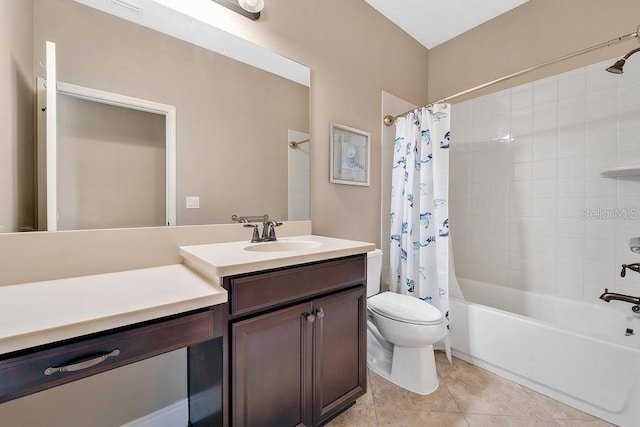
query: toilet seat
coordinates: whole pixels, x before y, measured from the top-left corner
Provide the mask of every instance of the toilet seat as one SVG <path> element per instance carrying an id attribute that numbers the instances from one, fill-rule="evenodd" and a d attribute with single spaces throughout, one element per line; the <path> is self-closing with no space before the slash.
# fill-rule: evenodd
<path id="1" fill-rule="evenodd" d="M 371 297 L 367 300 L 369 309 L 377 314 L 399 322 L 409 323 L 419 325 L 436 325 L 442 323 L 444 319 L 440 311 L 435 307 L 423 300 L 407 295 L 400 294 L 392 292 L 384 292 Z"/>

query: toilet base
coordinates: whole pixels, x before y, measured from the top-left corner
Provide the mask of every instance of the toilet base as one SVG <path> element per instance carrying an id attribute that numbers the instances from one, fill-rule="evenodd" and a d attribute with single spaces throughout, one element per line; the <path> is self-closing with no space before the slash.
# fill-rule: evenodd
<path id="1" fill-rule="evenodd" d="M 437 374 L 433 345 L 420 348 L 410 348 L 394 345 L 392 351 L 382 345 L 370 329 L 368 333 L 367 357 L 368 367 L 377 374 L 397 385 L 408 390 L 421 395 L 427 395 L 437 390 L 439 384 Z"/>

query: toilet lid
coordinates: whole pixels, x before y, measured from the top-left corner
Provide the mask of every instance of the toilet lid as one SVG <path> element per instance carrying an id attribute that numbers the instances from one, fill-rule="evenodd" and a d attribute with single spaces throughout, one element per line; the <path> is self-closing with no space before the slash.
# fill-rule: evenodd
<path id="1" fill-rule="evenodd" d="M 425 301 L 415 297 L 391 292 L 384 292 L 368 298 L 368 307 L 373 311 L 385 317 L 404 322 L 425 325 L 437 324 L 443 322 L 443 317 L 440 311 L 435 307 Z"/>

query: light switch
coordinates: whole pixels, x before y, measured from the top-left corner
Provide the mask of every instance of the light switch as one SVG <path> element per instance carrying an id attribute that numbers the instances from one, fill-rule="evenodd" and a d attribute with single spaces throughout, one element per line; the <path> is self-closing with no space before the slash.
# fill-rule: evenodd
<path id="1" fill-rule="evenodd" d="M 186 208 L 189 209 L 198 209 L 199 207 L 199 196 L 187 196 L 186 199 Z"/>

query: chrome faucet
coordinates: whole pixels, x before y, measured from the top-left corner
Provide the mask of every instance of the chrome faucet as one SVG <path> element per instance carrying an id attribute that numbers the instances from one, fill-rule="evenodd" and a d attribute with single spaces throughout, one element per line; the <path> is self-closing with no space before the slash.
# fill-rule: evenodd
<path id="1" fill-rule="evenodd" d="M 274 220 L 268 220 L 263 223 L 262 237 L 259 232 L 257 224 L 251 224 L 247 221 L 243 225 L 244 227 L 249 228 L 253 228 L 253 232 L 251 242 L 252 243 L 275 241 L 277 240 L 275 231 L 275 227 L 281 226 L 283 224 Z"/>
<path id="2" fill-rule="evenodd" d="M 610 293 L 606 287 L 604 292 L 599 298 L 608 303 L 613 300 L 616 300 L 626 302 L 633 304 L 632 311 L 636 313 L 640 312 L 640 297 L 635 297 L 623 294 L 615 293 Z"/>
<path id="3" fill-rule="evenodd" d="M 262 234 L 261 241 L 275 241 L 277 240 L 275 231 L 275 227 L 283 225 L 275 220 L 269 220 L 263 223 L 263 229 Z"/>

